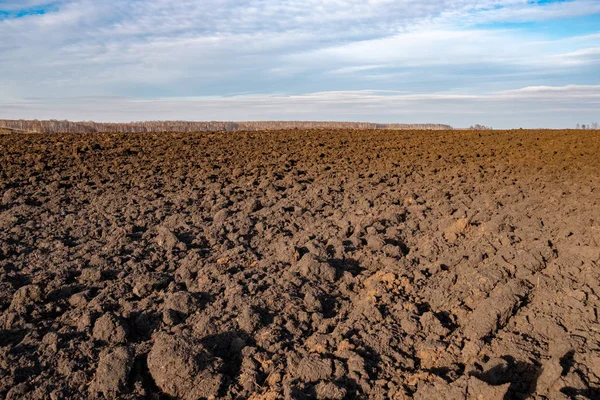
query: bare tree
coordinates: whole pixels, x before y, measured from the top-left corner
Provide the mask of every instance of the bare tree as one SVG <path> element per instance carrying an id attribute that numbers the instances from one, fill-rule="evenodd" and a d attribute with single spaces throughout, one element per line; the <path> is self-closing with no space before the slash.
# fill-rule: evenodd
<path id="1" fill-rule="evenodd" d="M 594 122 L 591 124 L 591 128 L 595 130 L 597 130 L 599 126 L 598 122 Z"/>
<path id="2" fill-rule="evenodd" d="M 577 122 L 576 127 L 577 130 L 581 129 L 581 127 L 580 123 L 578 123 Z"/>

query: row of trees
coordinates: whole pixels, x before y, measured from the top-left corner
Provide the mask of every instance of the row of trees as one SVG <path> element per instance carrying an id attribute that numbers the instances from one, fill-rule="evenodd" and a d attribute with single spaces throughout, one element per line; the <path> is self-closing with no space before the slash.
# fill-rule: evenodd
<path id="1" fill-rule="evenodd" d="M 576 129 L 590 129 L 595 130 L 599 129 L 599 123 L 597 122 L 593 122 L 587 125 L 578 123 L 577 122 Z"/>
<path id="2" fill-rule="evenodd" d="M 122 123 L 72 122 L 64 120 L 0 120 L 0 127 L 32 132 L 47 133 L 84 133 L 103 132 L 126 133 L 169 132 L 229 131 L 249 131 L 268 130 L 299 129 L 375 129 L 410 130 L 443 130 L 454 129 L 450 126 L 441 124 L 385 124 L 354 122 L 322 122 L 300 121 L 274 121 L 252 122 L 221 122 L 217 121 L 205 122 L 173 121 L 157 121 Z"/>

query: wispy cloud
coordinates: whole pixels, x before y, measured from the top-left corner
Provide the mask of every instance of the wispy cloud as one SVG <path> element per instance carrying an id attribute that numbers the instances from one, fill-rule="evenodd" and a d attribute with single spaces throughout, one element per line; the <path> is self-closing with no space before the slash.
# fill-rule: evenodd
<path id="1" fill-rule="evenodd" d="M 0 3 L 0 11 L 17 11 L 46 6 L 53 4 L 60 3 L 59 1 L 47 0 L 2 0 Z"/>

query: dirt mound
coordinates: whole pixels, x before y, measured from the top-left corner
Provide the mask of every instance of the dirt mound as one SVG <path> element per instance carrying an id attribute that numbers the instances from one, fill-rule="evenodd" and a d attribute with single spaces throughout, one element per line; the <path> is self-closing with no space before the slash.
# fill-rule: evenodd
<path id="1" fill-rule="evenodd" d="M 600 133 L 595 131 L 449 131 L 445 132 L 337 131 L 294 131 L 176 134 L 5 135 L 0 137 L 0 399 L 80 398 L 371 399 L 453 399 L 600 398 L 600 327 L 598 316 L 600 285 Z"/>

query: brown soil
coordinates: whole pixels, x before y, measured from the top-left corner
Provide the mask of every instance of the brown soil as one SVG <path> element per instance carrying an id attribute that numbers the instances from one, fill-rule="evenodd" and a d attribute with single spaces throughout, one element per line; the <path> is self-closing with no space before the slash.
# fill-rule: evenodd
<path id="1" fill-rule="evenodd" d="M 345 131 L 281 131 L 277 132 L 177 134 L 4 135 L 0 137 L 0 399 L 137 398 L 366 399 L 525 399 L 600 398 L 600 387 L 600 131 L 427 132 Z"/>

